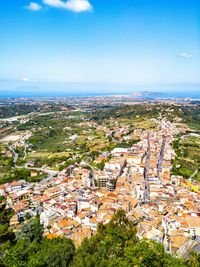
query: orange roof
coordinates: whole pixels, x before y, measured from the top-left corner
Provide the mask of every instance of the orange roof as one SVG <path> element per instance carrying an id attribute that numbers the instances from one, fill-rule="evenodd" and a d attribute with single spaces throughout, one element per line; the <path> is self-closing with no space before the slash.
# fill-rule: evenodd
<path id="1" fill-rule="evenodd" d="M 21 186 L 22 183 L 18 181 L 14 181 L 10 183 L 12 187 L 13 186 Z"/>
<path id="2" fill-rule="evenodd" d="M 185 219 L 187 224 L 188 224 L 189 227 L 200 227 L 200 218 L 198 217 L 188 217 Z"/>
<path id="3" fill-rule="evenodd" d="M 93 216 L 95 217 L 90 218 L 90 223 L 97 223 L 97 216 Z"/>
<path id="4" fill-rule="evenodd" d="M 61 220 L 61 222 L 60 222 L 64 228 L 65 227 L 69 225 L 70 224 L 66 221 L 68 220 Z"/>
<path id="5" fill-rule="evenodd" d="M 51 233 L 47 235 L 47 238 L 52 239 L 53 238 L 57 238 L 59 236 L 55 233 Z"/>
<path id="6" fill-rule="evenodd" d="M 21 202 L 18 204 L 11 207 L 16 211 L 20 211 L 26 208 L 27 206 L 27 204 L 22 202 Z"/>
<path id="7" fill-rule="evenodd" d="M 177 249 L 181 247 L 187 240 L 187 239 L 188 238 L 183 235 L 177 235 L 179 236 L 175 235 L 177 236 L 171 236 L 171 243 L 172 247 Z"/>
<path id="8" fill-rule="evenodd" d="M 117 194 L 110 192 L 106 195 L 111 198 L 116 198 L 117 196 Z"/>

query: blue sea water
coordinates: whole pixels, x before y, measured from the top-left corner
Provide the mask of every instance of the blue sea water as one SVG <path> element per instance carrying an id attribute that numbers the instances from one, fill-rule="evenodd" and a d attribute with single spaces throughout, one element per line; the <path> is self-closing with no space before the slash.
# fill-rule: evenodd
<path id="1" fill-rule="evenodd" d="M 200 84 L 183 84 L 169 85 L 165 84 L 148 85 L 117 84 L 111 83 L 35 83 L 13 82 L 15 81 L 9 83 L 5 82 L 3 84 L 0 80 L 0 98 L 8 98 L 31 97 L 82 97 L 93 96 L 118 95 L 122 95 L 129 94 L 133 95 L 137 92 L 145 92 L 146 98 L 154 98 L 152 99 L 161 98 L 185 98 L 200 99 Z"/>

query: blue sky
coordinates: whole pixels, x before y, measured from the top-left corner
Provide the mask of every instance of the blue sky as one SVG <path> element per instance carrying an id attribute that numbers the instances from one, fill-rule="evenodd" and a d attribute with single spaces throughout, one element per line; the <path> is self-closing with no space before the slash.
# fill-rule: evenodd
<path id="1" fill-rule="evenodd" d="M 200 0 L 70 0 L 66 1 L 56 0 L 0 0 L 0 89 L 6 89 L 6 83 L 19 85 L 52 82 L 104 83 L 127 84 L 193 84 L 200 83 Z"/>

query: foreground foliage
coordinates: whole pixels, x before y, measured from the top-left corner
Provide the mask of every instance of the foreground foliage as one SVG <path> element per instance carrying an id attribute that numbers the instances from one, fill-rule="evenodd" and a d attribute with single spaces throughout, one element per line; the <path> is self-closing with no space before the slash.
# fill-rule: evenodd
<path id="1" fill-rule="evenodd" d="M 13 215 L 13 211 L 10 209 L 6 209 L 6 204 L 4 203 L 5 201 L 4 197 L 0 196 L 0 253 L 4 250 L 8 248 L 9 247 L 11 243 L 14 238 L 14 234 L 13 233 L 9 228 L 9 223 L 10 219 Z"/>
<path id="2" fill-rule="evenodd" d="M 193 253 L 187 261 L 175 258 L 169 254 L 165 253 L 164 247 L 160 244 L 150 240 L 139 240 L 136 235 L 136 229 L 132 222 L 127 219 L 124 211 L 119 210 L 112 219 L 111 222 L 106 225 L 99 224 L 97 234 L 93 236 L 89 239 L 85 239 L 82 243 L 80 247 L 76 249 L 71 239 L 61 238 L 48 239 L 43 237 L 43 229 L 39 222 L 39 218 L 31 219 L 25 226 L 24 224 L 15 242 L 10 248 L 5 250 L 0 266 L 15 267 L 27 266 L 28 267 L 43 267 L 47 266 L 58 267 L 112 267 L 116 266 L 123 267 L 137 266 L 140 267 L 169 267 L 184 267 L 188 266 L 192 267 L 196 267 L 200 266 L 200 258 L 197 254 Z"/>
<path id="3" fill-rule="evenodd" d="M 72 266 L 77 267 L 104 267 L 108 266 L 111 267 L 118 266 L 122 267 L 137 266 L 178 266 L 185 266 L 181 260 L 173 258 L 170 254 L 165 253 L 164 248 L 162 245 L 150 240 L 144 240 L 140 241 L 136 236 L 136 231 L 134 226 L 132 222 L 128 220 L 126 216 L 124 211 L 119 210 L 113 218 L 109 224 L 105 225 L 100 224 L 98 230 L 97 234 L 90 238 L 91 239 L 86 239 L 78 249 L 72 265 Z"/>

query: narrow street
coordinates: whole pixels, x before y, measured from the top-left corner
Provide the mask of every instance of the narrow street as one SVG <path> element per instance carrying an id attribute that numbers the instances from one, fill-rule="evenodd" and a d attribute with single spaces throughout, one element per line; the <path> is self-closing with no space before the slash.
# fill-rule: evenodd
<path id="1" fill-rule="evenodd" d="M 148 179 L 150 166 L 150 146 L 149 133 L 148 131 L 147 140 L 148 144 L 147 148 L 146 159 L 146 164 L 144 174 L 145 185 L 144 196 L 144 203 L 148 203 L 150 199 L 149 183 Z"/>
<path id="2" fill-rule="evenodd" d="M 164 153 L 166 142 L 166 137 L 164 134 L 162 137 L 162 143 L 160 152 L 158 160 L 157 169 L 157 174 L 158 178 L 160 178 L 160 174 L 162 170 L 162 165 L 163 161 Z"/>

